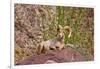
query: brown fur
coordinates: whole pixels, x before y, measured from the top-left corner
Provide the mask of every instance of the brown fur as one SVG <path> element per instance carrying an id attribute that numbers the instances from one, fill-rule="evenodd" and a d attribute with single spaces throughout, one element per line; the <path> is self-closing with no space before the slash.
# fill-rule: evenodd
<path id="1" fill-rule="evenodd" d="M 66 30 L 70 31 L 69 32 L 68 38 L 70 38 L 72 31 L 72 30 L 69 26 L 65 26 L 64 29 L 60 24 L 57 29 L 57 37 L 53 39 L 50 39 L 46 41 L 42 41 L 42 42 L 38 44 L 37 48 L 37 52 L 38 54 L 45 53 L 48 51 L 50 51 L 51 48 L 55 50 L 60 49 L 58 50 L 62 50 L 63 49 L 65 45 L 64 40 L 65 35 L 64 34 L 65 29 Z"/>

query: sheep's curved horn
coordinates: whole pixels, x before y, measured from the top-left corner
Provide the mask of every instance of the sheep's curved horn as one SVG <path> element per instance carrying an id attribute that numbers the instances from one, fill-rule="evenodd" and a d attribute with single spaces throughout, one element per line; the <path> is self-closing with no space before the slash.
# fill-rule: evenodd
<path id="1" fill-rule="evenodd" d="M 68 39 L 69 37 L 70 39 L 72 32 L 72 31 L 71 27 L 67 26 L 65 26 L 64 29 L 69 31 Z"/>

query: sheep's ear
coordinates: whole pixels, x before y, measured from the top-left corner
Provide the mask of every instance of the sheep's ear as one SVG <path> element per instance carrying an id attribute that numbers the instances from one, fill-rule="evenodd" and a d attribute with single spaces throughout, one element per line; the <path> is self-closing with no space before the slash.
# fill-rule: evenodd
<path id="1" fill-rule="evenodd" d="M 57 26 L 59 27 L 57 28 L 62 29 L 62 26 L 60 25 Z"/>
<path id="2" fill-rule="evenodd" d="M 60 25 L 58 25 L 57 30 L 57 32 L 61 31 L 59 30 L 62 29 L 62 26 Z"/>
<path id="3" fill-rule="evenodd" d="M 62 28 L 62 26 L 60 25 L 58 25 L 57 30 L 57 35 L 59 33 Z"/>

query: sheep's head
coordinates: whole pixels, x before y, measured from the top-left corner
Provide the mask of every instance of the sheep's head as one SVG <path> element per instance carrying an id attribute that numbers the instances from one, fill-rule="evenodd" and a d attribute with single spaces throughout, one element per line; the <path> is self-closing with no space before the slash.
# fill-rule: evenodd
<path id="1" fill-rule="evenodd" d="M 67 30 L 68 30 L 69 34 L 68 33 L 68 38 L 70 38 L 72 33 L 72 31 L 71 27 L 67 26 L 63 27 L 60 25 L 58 25 L 57 31 L 57 35 L 60 39 L 64 38 L 64 31 Z"/>
<path id="2" fill-rule="evenodd" d="M 62 26 L 60 25 L 58 25 L 57 32 L 57 36 L 61 39 L 65 38 L 64 37 L 64 31 Z"/>

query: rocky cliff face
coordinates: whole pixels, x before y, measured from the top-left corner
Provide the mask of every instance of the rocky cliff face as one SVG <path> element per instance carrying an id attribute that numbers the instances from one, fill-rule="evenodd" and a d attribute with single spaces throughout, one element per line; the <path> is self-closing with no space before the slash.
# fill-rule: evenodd
<path id="1" fill-rule="evenodd" d="M 14 15 L 15 13 L 15 20 L 14 18 L 15 22 L 15 26 L 14 24 L 15 28 L 15 63 L 18 63 L 16 62 L 28 56 L 33 55 L 31 54 L 35 52 L 36 45 L 43 40 L 43 34 L 44 30 L 48 29 L 49 24 L 52 22 L 54 15 L 55 17 L 55 12 L 52 12 L 57 8 L 53 7 L 48 7 L 49 9 L 49 11 L 45 10 L 46 7 L 37 5 L 33 5 L 21 4 L 15 4 L 15 10 Z M 49 17 L 48 13 L 52 13 Z"/>

